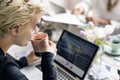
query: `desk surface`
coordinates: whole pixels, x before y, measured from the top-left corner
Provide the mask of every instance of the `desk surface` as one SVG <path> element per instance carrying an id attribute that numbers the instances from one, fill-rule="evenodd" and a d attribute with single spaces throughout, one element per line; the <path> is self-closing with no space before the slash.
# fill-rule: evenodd
<path id="1" fill-rule="evenodd" d="M 22 73 L 30 80 L 42 80 L 42 72 L 36 67 L 34 66 L 36 65 L 32 65 L 27 67 L 26 67 L 22 69 L 21 70 Z"/>
<path id="2" fill-rule="evenodd" d="M 116 59 L 119 58 L 120 58 L 120 56 L 112 56 L 104 53 L 102 56 L 102 61 L 103 61 L 118 69 L 120 70 L 120 61 Z"/>

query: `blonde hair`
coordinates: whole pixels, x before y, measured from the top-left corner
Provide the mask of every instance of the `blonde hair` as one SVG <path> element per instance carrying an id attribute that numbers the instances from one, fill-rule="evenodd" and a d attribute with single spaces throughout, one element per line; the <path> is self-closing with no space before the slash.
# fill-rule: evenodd
<path id="1" fill-rule="evenodd" d="M 38 1 L 36 0 L 35 1 L 34 0 L 0 0 L 0 36 L 7 32 L 6 30 L 12 26 L 12 25 L 19 24 L 23 25 L 30 21 L 31 18 L 34 18 L 36 13 L 42 13 L 43 12 L 43 9 L 40 3 L 40 0 L 38 0 Z M 34 1 L 33 3 L 32 1 Z M 36 3 L 35 1 L 37 1 Z M 38 2 L 39 1 L 39 2 Z"/>

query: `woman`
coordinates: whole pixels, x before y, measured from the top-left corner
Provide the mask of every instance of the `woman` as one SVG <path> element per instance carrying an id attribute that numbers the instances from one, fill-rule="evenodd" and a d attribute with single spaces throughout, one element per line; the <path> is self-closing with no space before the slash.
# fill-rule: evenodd
<path id="1" fill-rule="evenodd" d="M 120 32 L 119 33 L 120 29 L 120 21 L 119 23 L 120 19 L 120 7 L 119 9 L 120 5 L 120 0 L 98 0 L 100 1 L 96 0 L 83 0 L 83 1 L 79 3 L 79 4 L 74 7 L 76 8 L 72 10 L 72 13 L 77 15 L 79 14 L 83 14 L 87 16 L 88 16 L 87 19 L 89 21 L 93 21 L 95 24 L 100 25 L 98 24 L 107 25 L 112 25 L 115 29 L 114 33 L 112 34 L 119 34 Z"/>
<path id="2" fill-rule="evenodd" d="M 33 34 L 36 28 L 36 24 L 40 23 L 40 20 L 43 10 L 39 2 L 34 2 L 26 0 L 0 0 L 0 80 L 28 80 L 27 77 L 20 72 L 20 68 L 28 65 L 33 63 L 35 61 L 39 59 L 39 58 L 35 56 L 33 52 L 25 58 L 26 57 L 21 58 L 20 61 L 15 61 L 14 59 L 7 55 L 7 51 L 9 48 L 11 46 L 15 44 L 16 45 L 23 46 L 27 45 L 27 42 L 30 41 Z M 56 80 L 56 69 L 53 64 L 53 58 L 55 54 L 56 50 L 55 45 L 53 42 L 49 41 L 48 43 L 46 39 L 41 42 L 41 45 L 40 45 L 36 47 L 40 47 L 39 50 L 41 50 L 42 54 L 41 69 L 42 67 L 43 75 L 43 80 Z M 35 43 L 34 45 L 36 45 Z"/>

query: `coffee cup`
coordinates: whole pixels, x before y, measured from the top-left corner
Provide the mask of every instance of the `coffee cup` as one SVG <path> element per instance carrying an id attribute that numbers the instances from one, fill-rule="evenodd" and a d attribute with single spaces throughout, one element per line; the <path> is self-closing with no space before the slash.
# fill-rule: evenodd
<path id="1" fill-rule="evenodd" d="M 36 56 L 38 56 L 38 53 L 41 52 L 41 45 L 43 45 L 43 42 L 41 41 L 46 40 L 44 41 L 48 42 L 48 34 L 44 33 L 38 33 L 34 34 L 34 35 L 31 40 L 33 48 L 36 53 Z"/>
<path id="2" fill-rule="evenodd" d="M 33 42 L 35 40 L 39 40 L 48 39 L 48 34 L 46 33 L 40 32 L 42 33 L 35 33 L 32 38 Z"/>
<path id="3" fill-rule="evenodd" d="M 117 52 L 120 47 L 120 40 L 119 39 L 115 39 L 113 40 L 112 41 L 112 52 Z"/>

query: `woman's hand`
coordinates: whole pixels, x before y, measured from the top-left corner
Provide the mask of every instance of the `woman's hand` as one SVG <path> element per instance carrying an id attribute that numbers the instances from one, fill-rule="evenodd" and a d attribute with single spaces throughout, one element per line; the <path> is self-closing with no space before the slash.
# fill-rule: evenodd
<path id="1" fill-rule="evenodd" d="M 55 57 L 57 51 L 56 46 L 56 44 L 51 41 L 48 41 L 48 42 L 45 40 L 41 41 L 41 43 L 40 47 L 39 47 L 41 52 L 50 52 L 54 54 Z"/>
<path id="2" fill-rule="evenodd" d="M 110 24 L 110 21 L 105 19 L 101 18 L 90 17 L 86 17 L 86 18 L 88 22 L 91 21 L 95 24 L 99 25 L 100 24 L 104 24 L 105 25 Z"/>
<path id="3" fill-rule="evenodd" d="M 80 8 L 73 9 L 71 12 L 71 14 L 78 15 L 85 13 L 84 12 L 83 8 L 80 7 Z"/>
<path id="4" fill-rule="evenodd" d="M 31 65 L 35 62 L 41 58 L 36 56 L 35 55 L 34 51 L 31 51 L 30 53 L 26 58 L 29 65 Z"/>
<path id="5" fill-rule="evenodd" d="M 49 52 L 54 54 L 55 56 L 57 49 L 56 48 L 56 44 L 51 41 L 48 40 L 48 35 L 45 33 L 41 33 L 39 34 L 35 34 L 32 40 L 31 39 L 33 47 L 33 48 L 35 52 L 44 52 L 42 53 L 46 52 Z"/>
<path id="6" fill-rule="evenodd" d="M 55 57 L 57 52 L 56 44 L 51 41 L 49 41 L 49 46 L 48 51 L 54 54 Z"/>

